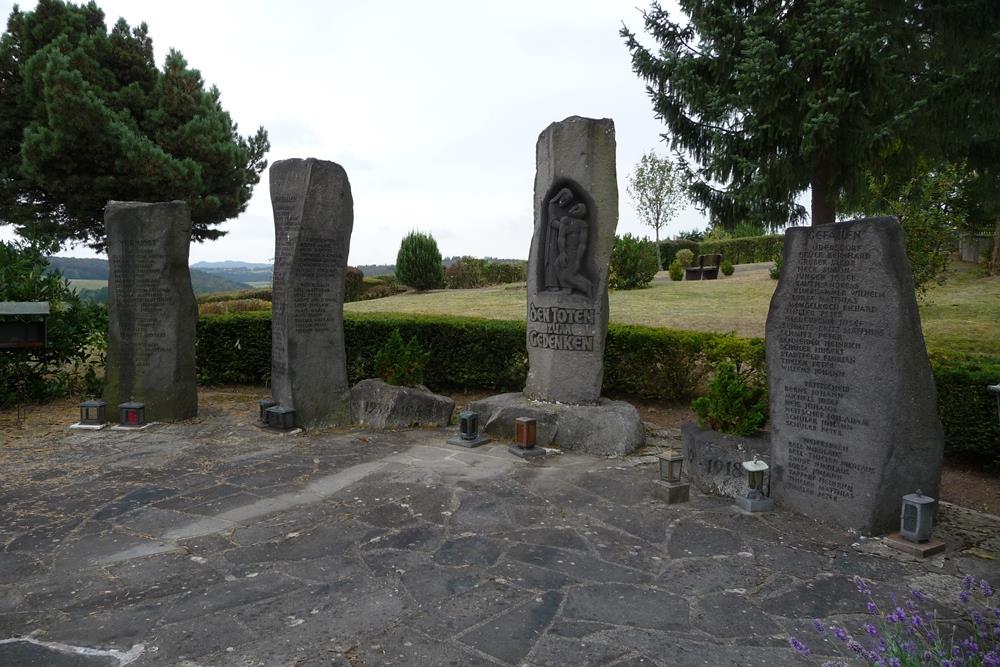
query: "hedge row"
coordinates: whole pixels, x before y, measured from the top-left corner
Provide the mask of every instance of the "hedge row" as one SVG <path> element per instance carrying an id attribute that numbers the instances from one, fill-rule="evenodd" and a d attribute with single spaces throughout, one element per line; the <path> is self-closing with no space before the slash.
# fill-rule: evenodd
<path id="1" fill-rule="evenodd" d="M 528 367 L 524 322 L 438 316 L 345 313 L 345 344 L 350 382 L 373 376 L 372 359 L 393 331 L 398 328 L 405 341 L 415 336 L 431 355 L 425 375 L 427 385 L 517 391 L 524 387 Z M 728 335 L 611 324 L 607 338 L 604 391 L 649 399 L 679 400 L 694 396 L 709 365 L 704 362 L 721 355 L 742 362 L 763 357 L 763 341 L 741 339 Z M 270 312 L 207 315 L 200 318 L 197 343 L 198 380 L 205 384 L 267 384 L 270 371 Z"/>
<path id="2" fill-rule="evenodd" d="M 784 235 L 778 235 L 738 238 L 720 241 L 704 241 L 699 244 L 699 254 L 706 254 L 720 253 L 733 264 L 742 264 L 762 262 L 769 262 L 782 255 L 784 242 Z"/>
<path id="3" fill-rule="evenodd" d="M 424 380 L 432 387 L 479 388 L 502 391 L 517 391 L 523 388 L 527 371 L 524 323 L 470 318 L 353 313 L 344 315 L 348 374 L 351 382 L 373 376 L 372 359 L 395 328 L 407 340 L 414 335 L 431 354 Z M 729 335 L 610 324 L 606 343 L 604 390 L 607 394 L 659 400 L 685 400 L 702 389 L 704 376 L 717 361 L 724 359 L 763 370 L 764 345 L 762 339 L 744 339 Z M 939 412 L 944 426 L 947 452 L 986 465 L 1000 466 L 1000 430 L 995 399 L 985 388 L 1000 381 L 1000 360 L 957 359 L 935 356 L 932 360 L 938 391 Z M 267 384 L 270 371 L 270 312 L 201 316 L 199 323 L 196 355 L 200 382 L 207 384 Z"/>
<path id="4" fill-rule="evenodd" d="M 684 239 L 661 241 L 661 263 L 665 270 L 674 259 L 678 251 L 685 248 L 690 249 L 695 255 L 720 253 L 733 264 L 741 264 L 773 261 L 776 257 L 780 257 L 783 251 L 784 235 L 776 235 L 738 238 L 720 241 L 707 241 L 697 242 Z"/>

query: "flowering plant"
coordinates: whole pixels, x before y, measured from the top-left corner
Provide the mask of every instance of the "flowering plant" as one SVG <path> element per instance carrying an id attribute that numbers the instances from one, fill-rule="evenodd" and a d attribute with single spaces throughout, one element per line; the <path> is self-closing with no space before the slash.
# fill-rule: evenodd
<path id="1" fill-rule="evenodd" d="M 946 638 L 939 629 L 935 613 L 926 611 L 921 605 L 928 600 L 921 590 L 912 590 L 909 599 L 900 603 L 892 595 L 888 610 L 879 607 L 873 598 L 871 589 L 861 577 L 855 576 L 854 581 L 858 591 L 867 597 L 867 611 L 874 619 L 859 628 L 857 634 L 864 642 L 857 640 L 846 628 L 836 625 L 826 626 L 818 618 L 811 621 L 819 636 L 835 638 L 834 644 L 846 660 L 823 663 L 825 667 L 846 667 L 848 662 L 886 667 L 1000 667 L 1000 606 L 990 606 L 994 591 L 986 580 L 977 581 L 970 575 L 964 578 L 957 598 L 968 611 L 969 623 L 958 636 L 954 625 Z M 799 655 L 810 656 L 811 650 L 799 638 L 789 637 L 789 644 Z M 982 604 L 972 605 L 973 596 L 982 597 Z"/>

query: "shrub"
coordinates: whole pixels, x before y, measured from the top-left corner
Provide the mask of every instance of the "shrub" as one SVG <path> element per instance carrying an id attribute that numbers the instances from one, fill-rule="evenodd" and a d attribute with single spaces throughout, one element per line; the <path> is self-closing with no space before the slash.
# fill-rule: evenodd
<path id="1" fill-rule="evenodd" d="M 701 253 L 706 254 L 720 253 L 735 265 L 771 261 L 773 257 L 782 253 L 784 245 L 784 236 L 780 234 L 773 235 L 738 238 L 732 238 L 724 240 L 707 240 L 701 243 Z"/>
<path id="2" fill-rule="evenodd" d="M 102 305 L 82 300 L 59 272 L 45 272 L 48 262 L 45 256 L 59 249 L 57 244 L 40 241 L 22 242 L 0 242 L 0 301 L 44 301 L 50 304 L 50 313 L 46 324 L 47 344 L 45 348 L 0 350 L 0 407 L 12 405 L 21 400 L 41 401 L 78 392 L 93 396 L 101 394 L 108 323 L 106 308 Z"/>
<path id="3" fill-rule="evenodd" d="M 435 241 L 431 235 L 413 231 L 402 240 L 397 256 L 395 274 L 399 281 L 419 291 L 437 288 L 443 284 L 443 275 L 442 258 Z"/>
<path id="4" fill-rule="evenodd" d="M 359 301 L 364 290 L 364 275 L 362 271 L 355 267 L 347 266 L 345 276 L 345 294 L 344 301 L 347 302 Z"/>
<path id="5" fill-rule="evenodd" d="M 732 229 L 731 234 L 734 239 L 756 237 L 764 236 L 766 232 L 762 225 L 747 222 L 743 222 L 738 224 Z"/>
<path id="6" fill-rule="evenodd" d="M 781 272 L 783 263 L 783 254 L 779 254 L 774 256 L 773 261 L 773 265 L 769 269 L 769 275 L 771 279 L 778 280 L 780 277 Z"/>
<path id="7" fill-rule="evenodd" d="M 726 276 L 731 276 L 734 272 L 734 267 L 731 261 L 724 259 L 721 264 L 720 271 Z"/>
<path id="8" fill-rule="evenodd" d="M 197 303 L 201 304 L 252 299 L 262 300 L 270 302 L 272 299 L 272 289 L 268 287 L 225 292 L 215 292 L 196 296 Z"/>
<path id="9" fill-rule="evenodd" d="M 939 410 L 946 437 L 946 453 L 956 457 L 1000 470 L 1000 423 L 997 412 L 998 407 L 996 398 L 985 388 L 989 385 L 1000 383 L 1000 359 L 957 357 L 933 355 L 931 359 L 937 389 Z"/>
<path id="10" fill-rule="evenodd" d="M 755 434 L 767 420 L 768 408 L 766 382 L 762 381 L 760 374 L 749 368 L 738 370 L 736 365 L 730 361 L 722 361 L 717 366 L 715 375 L 709 383 L 707 395 L 696 399 L 692 402 L 692 408 L 697 415 L 700 425 L 724 433 L 743 436 L 749 436 Z"/>
<path id="11" fill-rule="evenodd" d="M 526 262 L 500 262 L 466 256 L 456 260 L 444 270 L 444 282 L 446 287 L 452 289 L 468 289 L 512 283 L 523 282 L 526 278 Z"/>
<path id="12" fill-rule="evenodd" d="M 679 281 L 683 280 L 684 274 L 684 268 L 681 264 L 680 261 L 675 259 L 668 267 L 668 271 L 671 281 Z"/>
<path id="13" fill-rule="evenodd" d="M 700 247 L 699 242 L 685 238 L 679 238 L 671 240 L 661 241 L 660 246 L 660 259 L 662 268 L 666 270 L 675 259 L 678 251 L 685 248 L 691 250 L 695 255 L 700 254 Z"/>
<path id="14" fill-rule="evenodd" d="M 373 362 L 376 374 L 389 384 L 400 386 L 415 386 L 423 383 L 424 375 L 424 368 L 430 356 L 429 352 L 424 351 L 415 337 L 411 337 L 408 343 L 404 344 L 398 329 L 394 329 L 385 344 L 375 355 Z"/>
<path id="15" fill-rule="evenodd" d="M 676 260 L 680 263 L 682 267 L 689 267 L 693 265 L 695 257 L 695 253 L 689 249 L 680 249 L 676 254 Z"/>
<path id="16" fill-rule="evenodd" d="M 639 238 L 626 233 L 624 236 L 616 236 L 612 250 L 609 269 L 609 286 L 614 289 L 621 289 L 625 290 L 645 287 L 651 282 L 659 267 L 656 245 L 647 238 Z"/>

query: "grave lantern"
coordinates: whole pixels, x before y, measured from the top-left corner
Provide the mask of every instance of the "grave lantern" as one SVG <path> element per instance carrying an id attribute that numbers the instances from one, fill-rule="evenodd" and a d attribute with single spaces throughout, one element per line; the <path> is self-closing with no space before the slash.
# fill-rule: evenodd
<path id="1" fill-rule="evenodd" d="M 747 484 L 748 490 L 746 494 L 737 496 L 736 501 L 741 508 L 750 512 L 769 511 L 773 506 L 773 501 L 764 490 L 765 484 L 765 477 L 769 477 L 769 467 L 767 463 L 758 459 L 756 453 L 751 461 L 744 461 L 741 465 L 747 474 Z M 768 492 L 770 487 L 768 480 Z"/>
<path id="2" fill-rule="evenodd" d="M 102 426 L 107 423 L 107 405 L 106 401 L 98 399 L 93 399 L 84 401 L 79 404 L 80 414 L 79 424 L 85 426 Z"/>
<path id="3" fill-rule="evenodd" d="M 278 402 L 270 398 L 266 398 L 259 401 L 259 425 L 268 425 L 267 410 L 270 408 L 278 405 Z"/>
<path id="4" fill-rule="evenodd" d="M 537 422 L 536 418 L 520 417 L 515 419 L 516 440 L 518 447 L 522 449 L 530 449 L 535 447 L 537 431 Z"/>
<path id="5" fill-rule="evenodd" d="M 683 462 L 683 454 L 676 450 L 667 450 L 658 455 L 658 478 L 653 483 L 655 496 L 668 504 L 688 502 L 690 494 L 690 484 L 682 482 Z"/>
<path id="6" fill-rule="evenodd" d="M 476 440 L 478 436 L 478 413 L 471 411 L 462 411 L 459 416 L 461 439 L 471 441 Z"/>
<path id="7" fill-rule="evenodd" d="M 267 425 L 271 428 L 284 431 L 292 430 L 295 426 L 295 410 L 291 408 L 278 405 L 274 405 L 265 410 Z"/>
<path id="8" fill-rule="evenodd" d="M 119 414 L 119 426 L 130 428 L 138 428 L 146 425 L 144 412 L 145 408 L 143 403 L 130 400 L 129 402 L 123 403 L 118 406 Z"/>
<path id="9" fill-rule="evenodd" d="M 490 438 L 484 436 L 479 433 L 479 424 L 478 413 L 466 410 L 459 413 L 459 436 L 447 439 L 447 444 L 457 445 L 468 448 L 474 448 L 490 442 Z"/>
<path id="10" fill-rule="evenodd" d="M 677 484 L 681 482 L 683 463 L 683 455 L 675 450 L 669 450 L 661 453 L 658 457 L 659 469 L 659 478 L 661 482 Z"/>
<path id="11" fill-rule="evenodd" d="M 934 511 L 936 503 L 934 498 L 924 495 L 918 490 L 914 493 L 903 496 L 902 501 L 900 531 L 902 537 L 912 542 L 926 542 L 930 539 L 933 522 Z"/>

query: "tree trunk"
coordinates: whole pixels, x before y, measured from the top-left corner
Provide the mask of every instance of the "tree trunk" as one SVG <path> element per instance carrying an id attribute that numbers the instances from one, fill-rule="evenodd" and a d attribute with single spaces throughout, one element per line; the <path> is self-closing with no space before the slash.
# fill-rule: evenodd
<path id="1" fill-rule="evenodd" d="M 811 191 L 811 222 L 813 226 L 835 222 L 836 212 L 836 204 L 835 195 L 831 182 L 831 172 L 829 164 L 818 157 L 814 162 L 810 181 Z"/>
<path id="2" fill-rule="evenodd" d="M 991 256 L 987 266 L 987 273 L 990 275 L 1000 275 L 1000 218 L 998 218 L 995 229 L 994 236 L 994 244 Z"/>
<path id="3" fill-rule="evenodd" d="M 659 236 L 659 227 L 655 227 L 654 229 L 658 263 L 658 271 L 662 269 L 662 257 Z"/>

